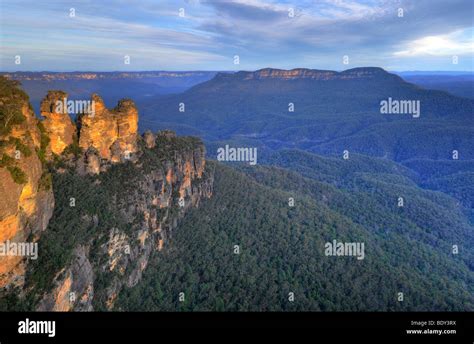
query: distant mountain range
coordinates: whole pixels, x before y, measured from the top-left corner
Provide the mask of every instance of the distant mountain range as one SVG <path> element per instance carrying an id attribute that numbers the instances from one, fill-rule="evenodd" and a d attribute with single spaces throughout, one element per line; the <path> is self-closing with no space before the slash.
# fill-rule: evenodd
<path id="1" fill-rule="evenodd" d="M 452 164 L 453 151 L 458 151 L 460 160 L 474 159 L 473 100 L 418 86 L 422 84 L 441 89 L 453 89 L 468 95 L 472 89 L 472 75 L 437 72 L 400 72 L 396 75 L 379 68 L 366 67 L 350 69 L 342 72 L 297 68 L 290 71 L 268 68 L 252 72 L 196 72 L 180 71 L 176 72 L 156 71 L 132 72 L 73 72 L 69 73 L 35 72 L 4 73 L 9 77 L 21 81 L 35 109 L 39 111 L 39 102 L 49 89 L 64 89 L 71 99 L 88 99 L 93 92 L 101 94 L 106 104 L 111 107 L 119 98 L 128 97 L 134 99 L 141 114 L 140 130 L 174 129 L 180 134 L 201 136 L 205 139 L 210 157 L 215 156 L 216 148 L 225 143 L 258 147 L 261 158 L 280 149 L 298 149 L 319 154 L 340 155 L 345 151 L 387 158 L 416 166 L 414 159 L 443 160 Z M 405 114 L 381 114 L 379 102 L 390 99 L 420 101 L 420 118 Z M 403 79 L 414 80 L 416 85 Z"/>
<path id="2" fill-rule="evenodd" d="M 141 124 L 143 128 L 171 128 L 182 134 L 190 134 L 204 137 L 208 142 L 229 141 L 257 146 L 264 150 L 277 150 L 283 148 L 297 148 L 316 153 L 341 155 L 344 150 L 356 153 L 389 158 L 400 162 L 417 158 L 450 159 L 453 149 L 463 153 L 461 159 L 474 159 L 474 153 L 471 148 L 474 144 L 474 101 L 454 96 L 446 92 L 425 89 L 405 81 L 400 77 L 378 68 L 357 68 L 341 72 L 298 69 L 288 71 L 265 69 L 254 72 L 218 73 L 213 79 L 197 85 L 180 94 L 148 99 L 143 105 L 144 118 Z M 409 114 L 381 114 L 381 102 L 388 99 L 420 101 L 420 118 L 414 118 Z M 185 112 L 180 112 L 179 103 L 185 104 Z"/>
<path id="3" fill-rule="evenodd" d="M 474 73 L 470 72 L 456 72 L 458 73 L 450 72 L 402 72 L 397 74 L 407 81 L 418 85 L 428 89 L 433 89 L 446 91 L 454 95 L 474 99 Z"/>
<path id="4" fill-rule="evenodd" d="M 146 71 L 142 72 L 26 72 L 0 73 L 11 79 L 20 81 L 23 87 L 30 96 L 30 100 L 35 110 L 39 113 L 39 103 L 48 90 L 63 90 L 69 94 L 70 99 L 88 99 L 92 93 L 98 93 L 102 95 L 106 104 L 112 106 L 120 99 L 126 97 L 132 98 L 138 103 L 149 97 L 181 92 L 197 84 L 208 80 L 214 76 L 217 72 L 195 71 L 188 72 L 184 71 L 171 72 L 167 71 Z"/>
<path id="5" fill-rule="evenodd" d="M 46 81 L 61 80 L 93 80 L 116 79 L 145 79 L 168 78 L 196 78 L 200 77 L 204 78 L 211 77 L 217 72 L 201 71 L 155 71 L 123 72 L 92 72 L 87 71 L 81 72 L 51 72 L 45 71 L 43 72 L 22 72 L 0 73 L 1 75 L 5 75 L 12 79 L 21 81 L 28 80 Z"/>
<path id="6" fill-rule="evenodd" d="M 180 94 L 148 99 L 142 106 L 141 128 L 161 129 L 170 128 L 181 134 L 200 136 L 205 139 L 210 157 L 216 157 L 217 149 L 227 144 L 236 147 L 258 147 L 259 163 L 265 163 L 283 149 L 295 149 L 311 153 L 341 158 L 344 152 L 388 159 L 405 165 L 418 175 L 420 185 L 447 193 L 459 199 L 468 209 L 472 209 L 474 199 L 471 195 L 474 164 L 474 100 L 455 96 L 447 92 L 422 88 L 380 68 L 356 68 L 341 72 L 300 69 L 287 71 L 268 68 L 253 72 L 219 73 L 212 79 L 197 85 Z M 381 102 L 388 99 L 397 100 L 420 101 L 420 116 L 416 118 L 409 114 L 381 114 Z M 180 112 L 179 104 L 185 104 L 185 112 Z"/>

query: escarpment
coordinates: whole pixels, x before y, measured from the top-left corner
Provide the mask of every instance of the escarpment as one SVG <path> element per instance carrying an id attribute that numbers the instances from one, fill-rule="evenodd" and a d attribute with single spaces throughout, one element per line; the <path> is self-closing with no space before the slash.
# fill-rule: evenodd
<path id="1" fill-rule="evenodd" d="M 367 80 L 381 78 L 388 80 L 401 80 L 401 78 L 393 74 L 387 72 L 381 68 L 375 67 L 362 67 L 360 68 L 354 68 L 339 72 L 330 70 L 320 70 L 301 68 L 297 68 L 290 70 L 285 70 L 270 68 L 266 68 L 255 71 L 240 71 L 234 74 L 228 73 L 218 73 L 215 79 L 220 80 L 262 80 L 269 79 L 292 80 L 311 80 L 324 81 L 347 80 Z"/>
<path id="2" fill-rule="evenodd" d="M 25 257 L 0 257 L 0 287 L 19 286 L 21 291 L 16 294 L 21 302 L 28 300 L 27 308 L 45 311 L 84 311 L 112 309 L 121 290 L 136 285 L 150 261 L 157 254 L 165 254 L 176 226 L 190 208 L 199 206 L 203 199 L 211 197 L 213 185 L 213 168 L 206 164 L 204 144 L 198 139 L 190 137 L 177 137 L 172 131 L 146 132 L 143 137 L 138 134 L 138 112 L 132 100 L 121 100 L 113 110 L 107 109 L 99 96 L 93 95 L 95 111 L 79 114 L 76 126 L 67 113 L 61 113 L 53 105 L 67 94 L 57 91 L 48 93 L 41 105 L 42 122 L 36 119 L 25 98 L 20 108 L 25 121 L 11 126 L 9 133 L 2 133 L 2 154 L 11 158 L 2 158 L 0 189 L 5 197 L 0 198 L 0 240 L 33 240 L 38 242 L 38 258 L 24 265 Z M 19 147 L 28 153 L 18 160 L 12 160 Z"/>
<path id="3" fill-rule="evenodd" d="M 41 234 L 46 228 L 53 211 L 54 201 L 51 185 L 51 175 L 43 168 L 47 137 L 29 105 L 28 97 L 18 86 L 15 82 L 0 78 L 0 247 L 0 288 L 9 288 L 23 285 L 25 266 L 28 259 L 35 259 L 34 255 L 25 253 L 34 253 L 34 245 Z"/>
<path id="4" fill-rule="evenodd" d="M 69 252 L 70 258 L 60 269 L 40 272 L 50 276 L 48 288 L 35 289 L 35 281 L 29 281 L 38 301 L 35 307 L 39 310 L 55 310 L 72 311 L 113 309 L 116 300 L 122 289 L 135 286 L 155 254 L 166 254 L 166 247 L 171 244 L 174 229 L 189 209 L 198 206 L 202 200 L 211 197 L 213 189 L 213 169 L 206 164 L 204 144 L 197 139 L 189 137 L 178 137 L 167 131 L 138 138 L 136 160 L 111 166 L 107 172 L 91 175 L 80 175 L 73 170 L 54 174 L 61 191 L 57 193 L 58 211 L 51 222 L 51 226 L 60 230 L 49 238 L 47 234 L 42 242 L 45 246 L 68 240 L 69 232 L 74 231 L 77 237 L 82 239 L 61 247 L 62 251 L 57 253 L 59 257 Z M 72 213 L 81 220 L 79 225 L 74 226 L 67 222 Z M 69 195 L 76 195 L 74 208 L 69 207 Z M 46 269 L 40 258 L 35 269 Z"/>

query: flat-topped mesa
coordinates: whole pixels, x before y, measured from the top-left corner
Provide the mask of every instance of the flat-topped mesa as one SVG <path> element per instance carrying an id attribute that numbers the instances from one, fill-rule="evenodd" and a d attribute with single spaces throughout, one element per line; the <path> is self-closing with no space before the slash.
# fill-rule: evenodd
<path id="1" fill-rule="evenodd" d="M 398 75 L 388 72 L 382 68 L 378 67 L 357 67 L 359 68 L 354 68 L 343 71 L 339 73 L 339 79 L 351 79 L 355 78 L 362 79 L 385 78 L 388 78 L 402 80 Z"/>
<path id="2" fill-rule="evenodd" d="M 111 110 L 107 109 L 101 97 L 96 94 L 92 94 L 92 103 L 93 111 L 86 113 L 80 115 L 78 119 L 79 129 L 79 145 L 85 152 L 91 147 L 96 149 L 100 158 L 115 163 L 129 159 L 131 154 L 136 153 L 138 149 L 137 145 L 138 131 L 138 112 L 133 101 L 128 99 L 120 100 L 115 108 Z"/>
<path id="3" fill-rule="evenodd" d="M 67 102 L 67 93 L 60 91 L 48 91 L 47 96 L 41 101 L 40 108 L 41 115 L 45 118 L 42 122 L 50 140 L 46 153 L 48 156 L 52 153 L 59 155 L 70 145 L 73 143 L 76 132 L 76 128 L 68 113 L 66 104 Z"/>
<path id="4" fill-rule="evenodd" d="M 319 70 L 303 68 L 298 68 L 290 70 L 285 70 L 270 68 L 261 69 L 253 72 L 241 71 L 234 74 L 228 73 L 218 73 L 217 78 L 236 78 L 246 80 L 257 80 L 272 79 L 293 80 L 305 79 L 320 80 L 333 80 L 356 79 L 367 79 L 379 77 L 395 76 L 378 67 L 363 67 L 350 69 L 340 72 L 328 70 Z"/>
<path id="5" fill-rule="evenodd" d="M 285 70 L 266 68 L 248 74 L 245 78 L 246 80 L 251 79 L 265 79 L 269 78 L 288 79 L 320 79 L 322 80 L 332 78 L 338 73 L 333 71 L 314 70 L 310 69 L 300 68 L 289 70 Z"/>

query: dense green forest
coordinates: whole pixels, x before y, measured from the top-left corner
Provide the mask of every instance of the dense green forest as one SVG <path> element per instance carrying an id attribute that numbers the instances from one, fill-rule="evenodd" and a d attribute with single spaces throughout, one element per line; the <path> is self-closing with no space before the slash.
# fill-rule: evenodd
<path id="1" fill-rule="evenodd" d="M 360 162 L 361 169 L 344 179 L 346 186 L 337 189 L 332 183 L 302 176 L 298 173 L 274 167 L 242 167 L 240 171 L 220 164 L 216 165 L 215 192 L 212 198 L 186 216 L 177 229 L 169 250 L 156 254 L 140 285 L 123 291 L 116 306 L 116 310 L 191 310 L 195 311 L 220 310 L 257 311 L 272 310 L 359 311 L 408 310 L 413 311 L 474 310 L 472 254 L 466 254 L 472 244 L 472 228 L 461 213 L 454 211 L 452 198 L 421 190 L 403 174 L 368 174 L 363 171 L 364 163 Z M 358 260 L 353 257 L 327 257 L 324 253 L 324 242 L 335 240 L 365 242 L 366 256 L 364 260 Z M 452 255 L 451 248 L 452 242 L 461 242 L 462 254 Z M 406 198 L 406 207 L 397 209 L 397 197 L 401 192 Z M 397 296 L 399 292 L 404 292 L 404 302 L 398 302 Z M 288 198 L 295 198 L 295 207 L 289 206 Z M 179 295 L 182 291 L 186 297 L 181 303 Z M 295 295 L 294 302 L 288 300 L 291 292 Z M 236 255 L 234 245 L 239 245 L 240 253 Z M 328 166 L 335 161 L 325 161 Z"/>
<path id="2" fill-rule="evenodd" d="M 209 160 L 207 169 L 214 170 L 214 191 L 212 197 L 189 211 L 173 230 L 165 249 L 153 253 L 141 281 L 132 288 L 122 288 L 113 310 L 220 311 L 308 310 L 321 311 L 454 311 L 474 310 L 474 285 L 473 226 L 456 199 L 443 193 L 422 189 L 418 184 L 421 175 L 404 166 L 387 160 L 352 154 L 350 159 L 324 157 L 297 150 L 283 150 L 264 161 L 268 165 L 252 166 L 241 164 L 230 166 Z M 162 167 L 162 162 L 174 157 L 173 152 L 194 147 L 199 142 L 191 137 L 170 141 L 161 137 L 155 150 L 145 150 L 139 165 L 129 163 L 116 166 L 98 176 L 79 176 L 71 170 L 53 176 L 56 205 L 54 215 L 39 242 L 42 252 L 38 260 L 29 264 L 26 279 L 27 295 L 19 300 L 14 293 L 0 297 L 0 310 L 33 310 L 44 292 L 51 290 L 55 274 L 72 261 L 74 248 L 82 244 L 90 246 L 90 261 L 95 268 L 94 287 L 94 310 L 105 310 L 106 289 L 115 273 L 103 272 L 104 257 L 99 248 L 106 242 L 109 229 L 114 227 L 133 237 L 142 225 L 143 218 L 125 219 L 116 203 L 134 204 L 133 194 L 144 175 Z M 365 257 L 361 261 L 354 257 L 327 257 L 323 246 L 332 240 L 365 243 Z M 78 200 L 73 208 L 69 205 L 71 196 Z M 453 245 L 459 245 L 459 254 L 453 254 Z M 404 205 L 399 207 L 399 197 L 403 197 Z M 399 293 L 403 293 L 404 301 L 398 301 Z M 57 160 L 58 167 L 65 167 Z"/>

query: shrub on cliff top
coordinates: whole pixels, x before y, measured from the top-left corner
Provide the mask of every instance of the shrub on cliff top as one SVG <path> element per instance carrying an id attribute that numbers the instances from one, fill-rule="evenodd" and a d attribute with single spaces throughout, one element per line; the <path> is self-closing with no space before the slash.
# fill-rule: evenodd
<path id="1" fill-rule="evenodd" d="M 51 173 L 47 172 L 44 172 L 41 177 L 38 186 L 38 191 L 47 191 L 51 190 L 52 186 L 52 177 Z"/>
<path id="2" fill-rule="evenodd" d="M 46 159 L 45 155 L 46 153 L 46 149 L 50 142 L 50 139 L 42 122 L 38 120 L 37 125 L 38 128 L 40 132 L 40 148 L 37 153 L 39 158 L 41 161 L 44 166 L 46 163 Z"/>
<path id="3" fill-rule="evenodd" d="M 3 154 L 0 160 L 0 168 L 2 168 L 13 165 L 14 163 L 14 159 L 8 155 L 4 153 Z"/>
<path id="4" fill-rule="evenodd" d="M 27 177 L 26 175 L 19 167 L 15 166 L 8 166 L 7 168 L 10 173 L 11 176 L 15 183 L 20 184 L 25 184 L 27 181 Z"/>
<path id="5" fill-rule="evenodd" d="M 29 101 L 28 95 L 24 91 L 19 88 L 20 84 L 18 81 L 10 80 L 3 76 L 0 76 L 0 135 L 6 135 L 10 132 L 13 125 L 17 125 L 22 123 L 26 120 L 21 111 L 22 104 Z"/>
<path id="6" fill-rule="evenodd" d="M 23 156 L 27 157 L 31 156 L 32 152 L 30 148 L 26 145 L 18 138 L 10 138 L 9 142 L 15 146 L 15 149 L 19 151 Z"/>
<path id="7" fill-rule="evenodd" d="M 80 156 L 83 152 L 83 150 L 79 145 L 77 137 L 74 137 L 73 139 L 73 143 L 66 147 L 62 154 L 62 155 L 66 156 L 70 154 L 73 154 L 76 158 Z"/>

